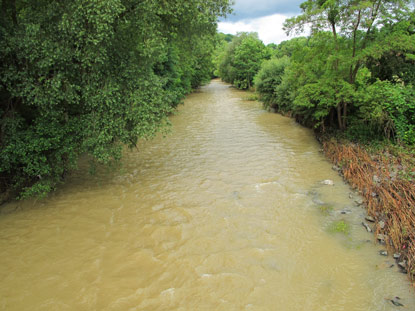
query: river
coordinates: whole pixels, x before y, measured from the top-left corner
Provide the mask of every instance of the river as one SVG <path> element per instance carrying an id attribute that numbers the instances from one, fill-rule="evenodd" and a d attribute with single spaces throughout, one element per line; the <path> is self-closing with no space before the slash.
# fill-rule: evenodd
<path id="1" fill-rule="evenodd" d="M 361 223 L 366 211 L 354 204 L 356 196 L 331 167 L 320 151 L 312 132 L 296 124 L 292 119 L 264 111 L 260 103 L 242 100 L 247 95 L 216 79 L 189 96 L 171 119 L 171 134 L 140 144 L 137 150 L 126 151 L 121 170 L 99 170 L 95 176 L 88 175 L 86 166 L 82 165 L 59 190 L 46 199 L 11 203 L 1 208 L 0 219 L 0 310 L 279 310 L 283 311 L 398 310 L 389 299 L 395 299 L 406 306 L 400 309 L 415 310 L 415 297 L 406 276 L 400 273 L 393 259 L 379 254 L 383 247 L 374 243 L 373 235 L 365 231 Z M 347 224 L 345 234 L 332 229 L 340 220 Z M 335 185 L 325 185 L 320 182 L 327 179 L 333 180 Z"/>

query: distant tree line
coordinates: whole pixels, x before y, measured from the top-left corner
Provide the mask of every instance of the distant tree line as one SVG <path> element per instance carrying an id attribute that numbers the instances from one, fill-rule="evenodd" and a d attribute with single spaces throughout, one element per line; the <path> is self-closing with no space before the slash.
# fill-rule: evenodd
<path id="1" fill-rule="evenodd" d="M 218 75 L 225 81 L 233 84 L 240 89 L 246 89 L 252 87 L 255 74 L 257 73 L 261 66 L 262 61 L 271 57 L 270 49 L 267 49 L 256 33 L 248 33 L 242 32 L 234 36 L 231 42 L 230 42 L 225 46 L 218 62 Z"/>
<path id="2" fill-rule="evenodd" d="M 192 1 L 176 0 L 69 0 L 65 1 L 47 0 L 1 0 L 0 38 L 0 193 L 11 189 L 23 196 L 42 195 L 52 190 L 62 179 L 68 171 L 74 168 L 80 155 L 87 154 L 100 163 L 107 163 L 120 158 L 123 145 L 134 146 L 139 139 L 153 137 L 167 121 L 166 117 L 178 104 L 185 94 L 211 78 L 213 70 L 212 54 L 214 50 L 217 18 L 229 12 L 229 0 L 196 0 Z"/>
<path id="3" fill-rule="evenodd" d="M 241 88 L 250 88 L 252 76 L 256 90 L 267 107 L 271 107 L 281 112 L 290 113 L 301 123 L 321 131 L 339 131 L 351 139 L 365 140 L 380 139 L 387 139 L 406 144 L 415 144 L 415 12 L 411 1 L 396 0 L 392 1 L 371 0 L 365 1 L 309 0 L 301 4 L 302 14 L 287 20 L 284 27 L 288 33 L 303 30 L 306 25 L 311 31 L 311 36 L 291 39 L 282 43 L 265 47 L 254 34 L 239 34 L 226 48 L 218 68 L 221 78 Z"/>

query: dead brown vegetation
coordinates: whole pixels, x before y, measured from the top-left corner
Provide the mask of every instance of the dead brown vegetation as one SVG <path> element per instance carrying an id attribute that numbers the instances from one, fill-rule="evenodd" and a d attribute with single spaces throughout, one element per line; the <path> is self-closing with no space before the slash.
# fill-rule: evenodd
<path id="1" fill-rule="evenodd" d="M 344 177 L 364 198 L 369 216 L 376 218 L 375 235 L 380 233 L 385 235 L 385 241 L 390 250 L 401 253 L 400 262 L 406 262 L 406 270 L 411 280 L 415 283 L 415 184 L 411 178 L 415 173 L 415 160 L 413 155 L 391 149 L 386 147 L 379 150 L 374 150 L 349 142 L 340 142 L 334 139 L 323 140 L 323 148 L 328 158 L 340 168 Z"/>

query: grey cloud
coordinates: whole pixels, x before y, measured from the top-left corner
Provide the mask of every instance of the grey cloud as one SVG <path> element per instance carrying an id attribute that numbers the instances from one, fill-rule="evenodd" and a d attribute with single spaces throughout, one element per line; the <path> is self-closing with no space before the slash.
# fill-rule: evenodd
<path id="1" fill-rule="evenodd" d="M 236 21 L 244 19 L 256 18 L 270 15 L 279 13 L 280 14 L 296 14 L 300 13 L 299 5 L 306 0 L 235 0 L 234 9 L 234 13 L 228 16 L 225 20 L 228 21 Z"/>

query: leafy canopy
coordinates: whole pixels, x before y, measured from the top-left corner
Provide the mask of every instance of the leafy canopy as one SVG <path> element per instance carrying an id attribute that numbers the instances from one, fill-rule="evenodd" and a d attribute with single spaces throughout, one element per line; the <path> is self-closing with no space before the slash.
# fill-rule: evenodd
<path id="1" fill-rule="evenodd" d="M 173 0 L 71 0 L 67 1 L 25 0 L 1 0 L 2 13 L 0 25 L 0 105 L 0 190 L 13 189 L 23 196 L 42 195 L 53 189 L 70 169 L 74 168 L 80 155 L 88 154 L 101 163 L 109 163 L 120 158 L 123 145 L 134 146 L 138 140 L 153 137 L 167 122 L 166 117 L 186 93 L 210 78 L 213 66 L 211 57 L 218 16 L 224 16 L 229 10 L 229 0 L 197 0 L 193 1 Z"/>

